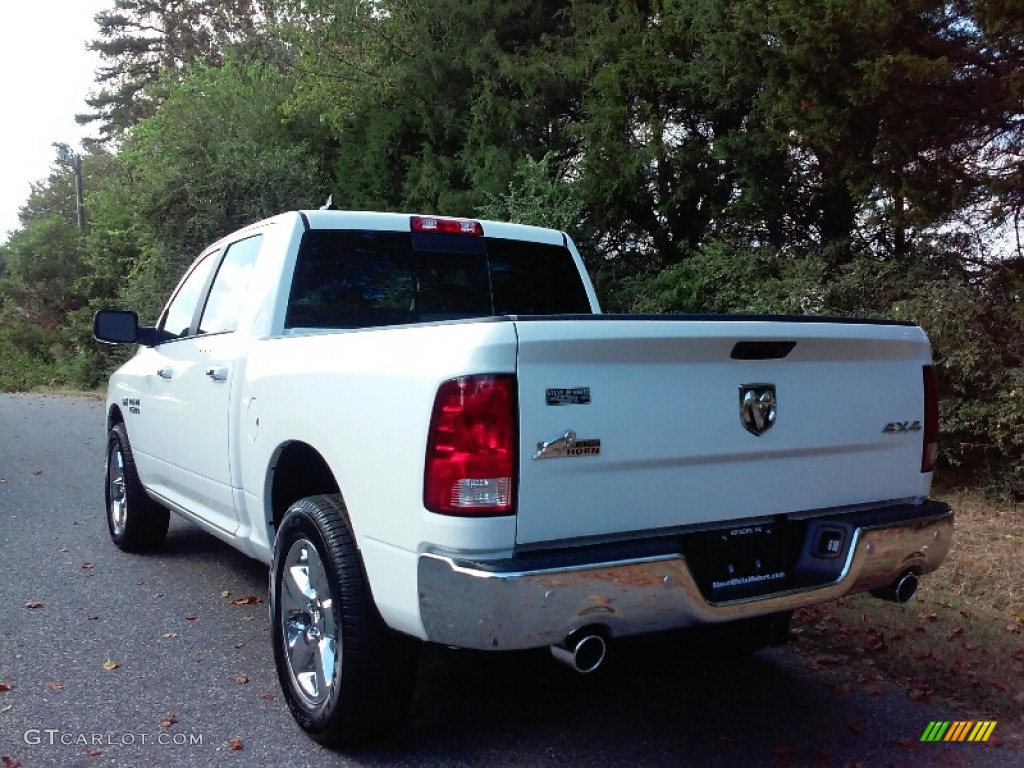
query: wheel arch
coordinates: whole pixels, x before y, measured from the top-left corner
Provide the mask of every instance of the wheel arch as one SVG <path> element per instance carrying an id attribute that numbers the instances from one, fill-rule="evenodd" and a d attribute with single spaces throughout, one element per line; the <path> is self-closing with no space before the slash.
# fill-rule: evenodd
<path id="1" fill-rule="evenodd" d="M 299 441 L 291 441 L 283 444 L 275 451 L 267 473 L 266 488 L 266 497 L 269 501 L 266 510 L 266 523 L 268 527 L 268 540 L 272 547 L 276 531 L 288 508 L 295 502 L 304 497 L 323 494 L 341 494 L 341 489 L 328 463 L 321 453 L 309 444 Z"/>
<path id="2" fill-rule="evenodd" d="M 107 416 L 107 432 L 119 423 L 126 423 L 122 412 L 119 406 L 115 404 L 110 407 Z"/>

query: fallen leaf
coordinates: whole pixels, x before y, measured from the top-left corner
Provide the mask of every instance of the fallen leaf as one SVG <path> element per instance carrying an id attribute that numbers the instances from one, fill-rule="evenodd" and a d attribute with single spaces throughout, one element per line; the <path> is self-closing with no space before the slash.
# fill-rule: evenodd
<path id="1" fill-rule="evenodd" d="M 274 699 L 275 698 L 275 694 L 271 692 L 265 692 L 267 693 L 263 693 L 260 697 L 261 699 L 269 701 Z"/>
<path id="2" fill-rule="evenodd" d="M 838 666 L 844 663 L 844 658 L 838 655 L 830 654 L 819 654 L 811 658 L 811 665 L 821 667 Z"/>
<path id="3" fill-rule="evenodd" d="M 5 478 L 0 477 L 0 485 L 9 483 L 7 482 L 9 481 Z"/>
<path id="4" fill-rule="evenodd" d="M 918 615 L 919 619 L 926 621 L 933 622 L 937 621 L 937 614 L 933 612 L 929 611 L 925 609 L 920 611 Z"/>
<path id="5" fill-rule="evenodd" d="M 225 590 L 220 593 L 221 598 L 226 598 L 230 596 L 230 592 L 227 590 Z"/>
<path id="6" fill-rule="evenodd" d="M 34 469 L 32 473 L 34 476 L 38 476 L 44 473 L 42 469 Z"/>
<path id="7" fill-rule="evenodd" d="M 184 617 L 186 621 L 187 620 L 190 621 L 194 621 L 198 619 L 198 616 L 193 614 L 189 614 Z"/>
<path id="8" fill-rule="evenodd" d="M 872 652 L 876 652 L 881 651 L 887 648 L 887 644 L 884 637 L 880 634 L 870 631 L 868 635 L 865 639 L 864 646 L 865 650 Z"/>
<path id="9" fill-rule="evenodd" d="M 964 631 L 963 626 L 957 626 L 950 631 L 947 635 L 947 640 L 952 640 L 963 635 Z"/>
<path id="10" fill-rule="evenodd" d="M 21 764 L 19 761 L 6 755 L 0 756 L 0 760 L 3 764 L 4 768 L 20 768 Z"/>
<path id="11" fill-rule="evenodd" d="M 1015 634 L 1021 634 L 1021 626 L 1015 623 L 1011 623 L 1005 627 L 1006 631 Z"/>
<path id="12" fill-rule="evenodd" d="M 13 684 L 9 682 L 0 682 L 0 692 L 7 692 L 13 689 Z"/>
<path id="13" fill-rule="evenodd" d="M 103 753 L 103 750 L 94 747 L 86 750 L 86 755 L 90 757 L 97 757 Z"/>
<path id="14" fill-rule="evenodd" d="M 0 707 L 0 714 L 4 714 L 12 710 L 13 706 L 9 704 L 3 707 Z"/>
<path id="15" fill-rule="evenodd" d="M 241 740 L 237 737 L 233 737 L 228 739 L 228 743 L 231 749 L 235 751 L 243 750 L 243 744 Z"/>
<path id="16" fill-rule="evenodd" d="M 42 602 L 33 600 L 34 601 L 29 601 L 25 603 L 25 607 L 29 609 L 36 609 L 41 607 L 44 605 Z"/>
<path id="17" fill-rule="evenodd" d="M 793 749 L 787 745 L 777 744 L 771 750 L 774 756 L 784 761 L 791 761 L 793 757 Z"/>
<path id="18" fill-rule="evenodd" d="M 102 665 L 103 669 L 110 671 L 119 668 L 120 664 L 108 658 Z"/>
<path id="19" fill-rule="evenodd" d="M 54 691 L 60 691 L 63 689 L 63 685 L 59 682 L 55 681 L 49 681 L 46 686 L 49 690 Z"/>
<path id="20" fill-rule="evenodd" d="M 908 692 L 908 697 L 911 701 L 923 703 L 927 703 L 928 700 L 931 693 L 931 688 L 927 686 L 915 685 Z"/>
<path id="21" fill-rule="evenodd" d="M 1015 649 L 1011 654 L 1012 658 L 1020 662 L 1024 662 L 1024 647 L 1020 647 Z"/>
<path id="22" fill-rule="evenodd" d="M 236 675 L 232 677 L 232 681 L 237 684 L 245 684 L 249 682 L 249 678 L 244 675 Z"/>
<path id="23" fill-rule="evenodd" d="M 167 632 L 162 635 L 163 639 L 177 639 L 179 635 L 177 634 L 179 633 L 171 632 Z"/>
<path id="24" fill-rule="evenodd" d="M 252 595 L 242 598 L 236 598 L 231 601 L 233 604 L 238 606 L 245 605 L 257 604 L 262 603 L 262 599 L 259 596 Z"/>
<path id="25" fill-rule="evenodd" d="M 234 644 L 234 648 L 237 649 L 241 649 L 246 644 L 241 642 L 239 643 Z"/>
<path id="26" fill-rule="evenodd" d="M 1008 683 L 1001 679 L 993 678 L 988 682 L 994 687 L 1003 692 L 1008 692 L 1010 687 Z"/>
<path id="27" fill-rule="evenodd" d="M 82 566 L 83 569 L 90 569 L 94 568 L 94 564 L 90 562 L 84 562 Z"/>
<path id="28" fill-rule="evenodd" d="M 179 722 L 178 717 L 174 714 L 170 714 L 160 721 L 160 727 L 167 728 Z"/>
<path id="29" fill-rule="evenodd" d="M 154 593 L 154 598 L 160 598 L 165 596 L 164 593 L 157 592 L 159 593 Z"/>
<path id="30" fill-rule="evenodd" d="M 969 642 L 962 643 L 962 648 L 970 652 L 976 651 L 980 646 L 977 644 Z"/>

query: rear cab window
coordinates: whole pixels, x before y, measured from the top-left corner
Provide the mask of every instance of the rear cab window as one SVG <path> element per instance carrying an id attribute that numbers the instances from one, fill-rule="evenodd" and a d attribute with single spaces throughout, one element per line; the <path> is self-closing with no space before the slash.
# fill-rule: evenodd
<path id="1" fill-rule="evenodd" d="M 564 246 L 508 239 L 414 232 L 314 229 L 304 233 L 298 253 L 285 320 L 285 329 L 339 329 L 383 326 L 504 315 L 590 314 L 592 308 L 571 252 Z"/>

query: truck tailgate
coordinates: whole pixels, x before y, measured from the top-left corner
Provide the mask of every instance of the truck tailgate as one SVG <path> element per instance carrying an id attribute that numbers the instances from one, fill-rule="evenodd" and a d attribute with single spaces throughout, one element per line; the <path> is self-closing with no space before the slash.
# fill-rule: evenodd
<path id="1" fill-rule="evenodd" d="M 799 319 L 596 318 L 517 319 L 520 426 L 517 543 L 528 544 L 629 534 L 922 497 L 927 494 L 931 474 L 921 474 L 924 412 L 922 367 L 931 363 L 926 336 L 917 326 Z"/>

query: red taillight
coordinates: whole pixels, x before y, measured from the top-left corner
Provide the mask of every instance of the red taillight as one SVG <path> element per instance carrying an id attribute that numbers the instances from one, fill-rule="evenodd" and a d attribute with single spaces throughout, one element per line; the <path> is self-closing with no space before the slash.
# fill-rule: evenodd
<path id="1" fill-rule="evenodd" d="M 923 366 L 924 413 L 923 448 L 921 466 L 921 472 L 925 473 L 934 471 L 938 451 L 939 423 L 938 390 L 936 373 L 933 365 Z"/>
<path id="2" fill-rule="evenodd" d="M 516 425 L 516 379 L 512 374 L 462 376 L 442 383 L 435 398 L 426 450 L 424 493 L 424 506 L 430 511 L 451 515 L 498 515 L 514 513 L 517 432 Z"/>
<path id="3" fill-rule="evenodd" d="M 411 230 L 415 232 L 451 234 L 474 236 L 484 236 L 483 228 L 479 221 L 451 218 L 420 216 L 412 216 L 410 220 Z"/>

